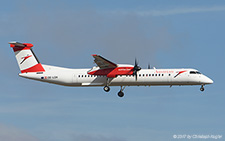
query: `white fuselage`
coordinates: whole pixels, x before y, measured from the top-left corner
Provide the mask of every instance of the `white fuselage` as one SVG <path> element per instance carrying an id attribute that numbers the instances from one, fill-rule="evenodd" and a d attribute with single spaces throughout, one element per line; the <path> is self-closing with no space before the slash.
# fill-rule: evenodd
<path id="1" fill-rule="evenodd" d="M 163 85 L 202 85 L 209 84 L 213 83 L 213 81 L 205 75 L 201 74 L 196 70 L 194 69 L 143 69 L 139 71 L 138 70 L 138 74 L 137 81 L 133 75 L 118 75 L 117 77 L 113 78 L 109 78 L 110 84 L 109 82 L 109 86 L 140 86 Z M 74 86 L 74 87 L 78 86 L 82 87 L 93 86 L 105 86 L 106 84 L 107 78 L 106 76 L 94 75 L 89 75 L 87 74 L 90 69 L 71 69 L 65 68 L 46 65 L 43 65 L 45 72 L 38 72 L 20 73 L 19 76 L 40 81 L 45 82 L 57 84 L 67 86 Z M 198 72 L 198 73 L 192 73 L 194 72 Z"/>

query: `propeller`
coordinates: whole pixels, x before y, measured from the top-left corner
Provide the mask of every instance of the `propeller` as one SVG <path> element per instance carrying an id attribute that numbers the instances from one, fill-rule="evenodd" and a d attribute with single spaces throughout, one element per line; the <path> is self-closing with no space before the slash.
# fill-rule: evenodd
<path id="1" fill-rule="evenodd" d="M 135 57 L 135 63 L 133 71 L 133 75 L 135 76 L 135 80 L 137 81 L 137 72 L 141 70 L 141 69 L 140 65 L 139 67 L 136 59 Z"/>

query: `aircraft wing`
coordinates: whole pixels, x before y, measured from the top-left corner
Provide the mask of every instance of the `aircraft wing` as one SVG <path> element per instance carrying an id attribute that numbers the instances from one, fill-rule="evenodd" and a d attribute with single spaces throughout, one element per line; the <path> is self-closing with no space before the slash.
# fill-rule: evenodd
<path id="1" fill-rule="evenodd" d="M 91 55 L 96 59 L 94 61 L 97 65 L 99 67 L 102 69 L 109 68 L 116 68 L 117 66 L 118 65 L 106 59 L 99 55 L 93 54 L 95 55 Z"/>

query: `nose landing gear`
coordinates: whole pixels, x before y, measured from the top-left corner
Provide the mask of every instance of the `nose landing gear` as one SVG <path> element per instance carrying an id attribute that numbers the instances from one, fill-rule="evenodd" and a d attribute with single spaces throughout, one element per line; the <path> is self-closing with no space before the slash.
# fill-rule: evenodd
<path id="1" fill-rule="evenodd" d="M 204 91 L 204 85 L 202 85 L 200 89 L 200 91 Z"/>

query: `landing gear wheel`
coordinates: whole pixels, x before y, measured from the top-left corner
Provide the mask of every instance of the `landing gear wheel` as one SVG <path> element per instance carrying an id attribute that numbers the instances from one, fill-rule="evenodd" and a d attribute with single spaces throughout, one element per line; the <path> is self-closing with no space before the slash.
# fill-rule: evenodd
<path id="1" fill-rule="evenodd" d="M 106 86 L 103 88 L 105 92 L 109 92 L 110 91 L 110 87 L 108 86 Z"/>
<path id="2" fill-rule="evenodd" d="M 200 90 L 203 91 L 204 91 L 204 87 L 201 87 Z"/>
<path id="3" fill-rule="evenodd" d="M 204 91 L 204 85 L 202 85 L 200 89 L 200 91 Z"/>
<path id="4" fill-rule="evenodd" d="M 125 94 L 121 91 L 119 91 L 118 94 L 119 97 L 123 97 L 124 95 Z"/>

